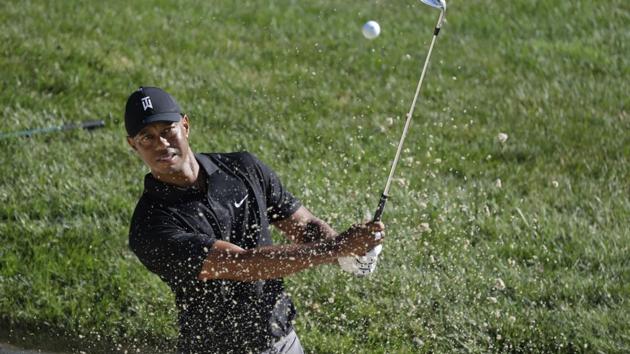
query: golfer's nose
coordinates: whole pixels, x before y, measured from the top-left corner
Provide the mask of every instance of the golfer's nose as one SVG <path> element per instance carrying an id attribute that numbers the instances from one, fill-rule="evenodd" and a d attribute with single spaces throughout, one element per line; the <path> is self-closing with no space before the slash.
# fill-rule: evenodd
<path id="1" fill-rule="evenodd" d="M 164 137 L 160 136 L 158 138 L 158 146 L 161 147 L 166 147 L 170 146 L 169 140 Z"/>

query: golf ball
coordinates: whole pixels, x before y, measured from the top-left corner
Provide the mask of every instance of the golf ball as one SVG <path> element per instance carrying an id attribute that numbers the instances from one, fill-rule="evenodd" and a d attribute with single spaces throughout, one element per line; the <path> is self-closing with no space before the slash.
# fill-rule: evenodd
<path id="1" fill-rule="evenodd" d="M 364 24 L 362 28 L 362 32 L 365 38 L 369 39 L 373 39 L 379 36 L 380 32 L 380 28 L 379 24 L 375 21 L 368 21 L 368 22 Z"/>

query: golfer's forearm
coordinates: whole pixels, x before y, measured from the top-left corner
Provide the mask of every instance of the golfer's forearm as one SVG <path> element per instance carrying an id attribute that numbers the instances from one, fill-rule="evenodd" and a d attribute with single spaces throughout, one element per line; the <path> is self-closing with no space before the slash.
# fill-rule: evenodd
<path id="1" fill-rule="evenodd" d="M 279 278 L 284 277 L 314 266 L 336 262 L 338 256 L 335 252 L 336 246 L 332 240 L 324 240 L 307 244 L 292 244 L 273 246 L 268 246 L 237 252 L 222 252 L 218 254 L 211 254 L 205 262 L 198 278 L 202 280 L 207 279 L 222 279 L 242 281 L 252 281 Z"/>
<path id="2" fill-rule="evenodd" d="M 300 235 L 297 239 L 297 243 L 307 243 L 316 241 L 320 240 L 331 239 L 335 237 L 338 233 L 333 229 L 328 224 L 323 221 L 319 219 L 313 219 L 306 224 L 301 231 Z"/>
<path id="3" fill-rule="evenodd" d="M 302 206 L 288 218 L 282 220 L 276 221 L 273 225 L 280 229 L 283 233 L 288 238 L 293 242 L 300 243 L 308 243 L 326 239 L 333 238 L 337 235 L 337 232 L 325 222 L 312 214 L 309 210 Z"/>

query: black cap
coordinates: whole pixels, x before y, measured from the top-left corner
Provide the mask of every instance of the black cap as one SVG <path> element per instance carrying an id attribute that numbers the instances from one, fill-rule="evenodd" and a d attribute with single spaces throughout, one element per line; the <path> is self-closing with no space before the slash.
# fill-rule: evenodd
<path id="1" fill-rule="evenodd" d="M 180 122 L 182 115 L 181 110 L 175 99 L 163 90 L 156 87 L 140 87 L 137 91 L 133 92 L 129 97 L 126 104 L 125 115 L 125 127 L 129 136 L 132 137 L 139 133 L 145 126 L 155 122 Z"/>

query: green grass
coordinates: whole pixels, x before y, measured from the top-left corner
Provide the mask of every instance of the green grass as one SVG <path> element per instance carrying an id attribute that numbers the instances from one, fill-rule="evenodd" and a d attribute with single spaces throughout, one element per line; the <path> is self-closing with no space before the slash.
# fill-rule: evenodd
<path id="1" fill-rule="evenodd" d="M 438 13 L 416 1 L 243 1 L 239 2 L 161 1 L 6 1 L 0 4 L 0 104 L 3 120 L 2 133 L 93 119 L 105 119 L 107 128 L 92 133 L 75 131 L 0 141 L 0 333 L 5 340 L 65 351 L 109 352 L 135 348 L 147 352 L 172 350 L 176 331 L 173 298 L 166 286 L 146 271 L 127 247 L 127 226 L 147 169 L 125 144 L 122 116 L 126 96 L 140 85 L 159 85 L 174 95 L 192 118 L 192 147 L 197 151 L 250 150 L 273 167 L 304 204 L 340 231 L 374 209 L 384 184 Z M 384 218 L 389 236 L 377 273 L 369 279 L 353 279 L 330 265 L 287 277 L 287 286 L 299 308 L 298 332 L 308 353 L 540 352 L 630 352 L 630 226 L 630 116 L 630 48 L 630 7 L 623 1 L 452 1 L 433 57 Z M 361 38 L 360 26 L 369 19 L 377 20 L 384 32 L 373 42 Z M 496 137 L 501 131 L 510 136 L 503 145 Z"/>

